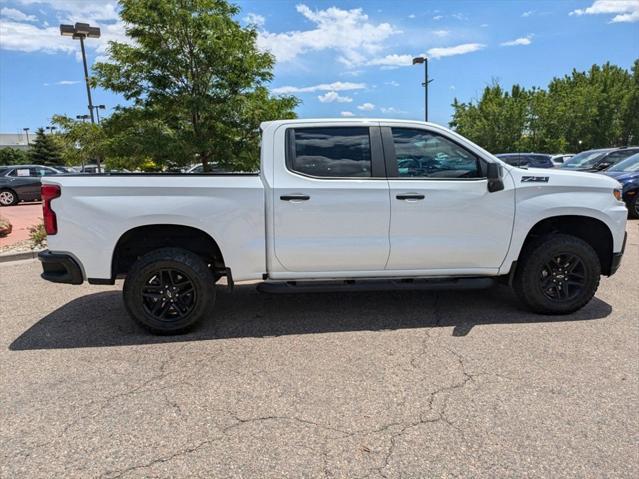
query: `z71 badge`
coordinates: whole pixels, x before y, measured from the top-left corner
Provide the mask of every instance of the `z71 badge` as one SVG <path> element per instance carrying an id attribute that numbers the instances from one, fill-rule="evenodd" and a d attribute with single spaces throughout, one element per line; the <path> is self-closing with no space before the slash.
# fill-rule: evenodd
<path id="1" fill-rule="evenodd" d="M 549 181 L 549 177 L 545 176 L 523 176 L 521 180 L 521 182 L 539 182 L 546 183 Z"/>

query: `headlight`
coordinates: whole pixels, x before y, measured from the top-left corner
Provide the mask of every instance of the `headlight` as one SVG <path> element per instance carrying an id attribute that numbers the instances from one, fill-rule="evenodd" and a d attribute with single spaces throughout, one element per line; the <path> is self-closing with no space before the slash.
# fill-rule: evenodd
<path id="1" fill-rule="evenodd" d="M 620 189 L 613 189 L 613 194 L 615 198 L 619 201 L 622 201 L 622 190 Z"/>

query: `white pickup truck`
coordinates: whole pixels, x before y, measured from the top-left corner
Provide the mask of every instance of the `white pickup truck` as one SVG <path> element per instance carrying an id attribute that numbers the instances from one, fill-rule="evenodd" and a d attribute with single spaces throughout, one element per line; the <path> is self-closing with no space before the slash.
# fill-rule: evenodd
<path id="1" fill-rule="evenodd" d="M 270 292 L 390 288 L 480 288 L 501 280 L 511 285 L 528 308 L 542 314 L 570 314 L 588 303 L 596 292 L 601 275 L 611 275 L 617 270 L 624 250 L 627 209 L 621 200 L 620 183 L 603 175 L 550 169 L 521 169 L 507 165 L 488 152 L 450 130 L 429 123 L 391 120 L 332 119 L 328 120 L 287 120 L 262 123 L 261 166 L 259 174 L 115 174 L 44 177 L 42 189 L 44 217 L 50 250 L 40 254 L 44 280 L 66 283 L 114 284 L 115 279 L 124 277 L 124 300 L 131 317 L 155 333 L 177 333 L 210 316 L 215 297 L 215 283 L 223 276 L 231 287 L 237 281 L 261 281 L 260 288 Z"/>

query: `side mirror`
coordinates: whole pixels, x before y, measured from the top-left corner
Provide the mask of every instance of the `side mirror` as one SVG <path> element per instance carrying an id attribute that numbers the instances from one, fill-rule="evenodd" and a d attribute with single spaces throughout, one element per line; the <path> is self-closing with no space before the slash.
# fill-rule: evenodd
<path id="1" fill-rule="evenodd" d="M 488 182 L 487 187 L 489 192 L 493 192 L 500 191 L 504 189 L 504 185 L 503 181 L 501 177 L 502 171 L 502 167 L 497 163 L 489 163 L 487 166 L 487 176 Z"/>
<path id="2" fill-rule="evenodd" d="M 596 170 L 600 170 L 598 171 L 604 170 L 613 165 L 609 162 L 602 162 L 596 166 Z"/>

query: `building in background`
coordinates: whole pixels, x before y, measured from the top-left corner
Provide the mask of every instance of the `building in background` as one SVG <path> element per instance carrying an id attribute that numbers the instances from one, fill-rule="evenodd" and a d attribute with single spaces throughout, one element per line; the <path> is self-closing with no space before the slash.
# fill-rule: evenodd
<path id="1" fill-rule="evenodd" d="M 24 133 L 0 133 L 0 148 L 9 148 L 7 147 L 23 150 L 28 150 L 27 138 Z"/>

